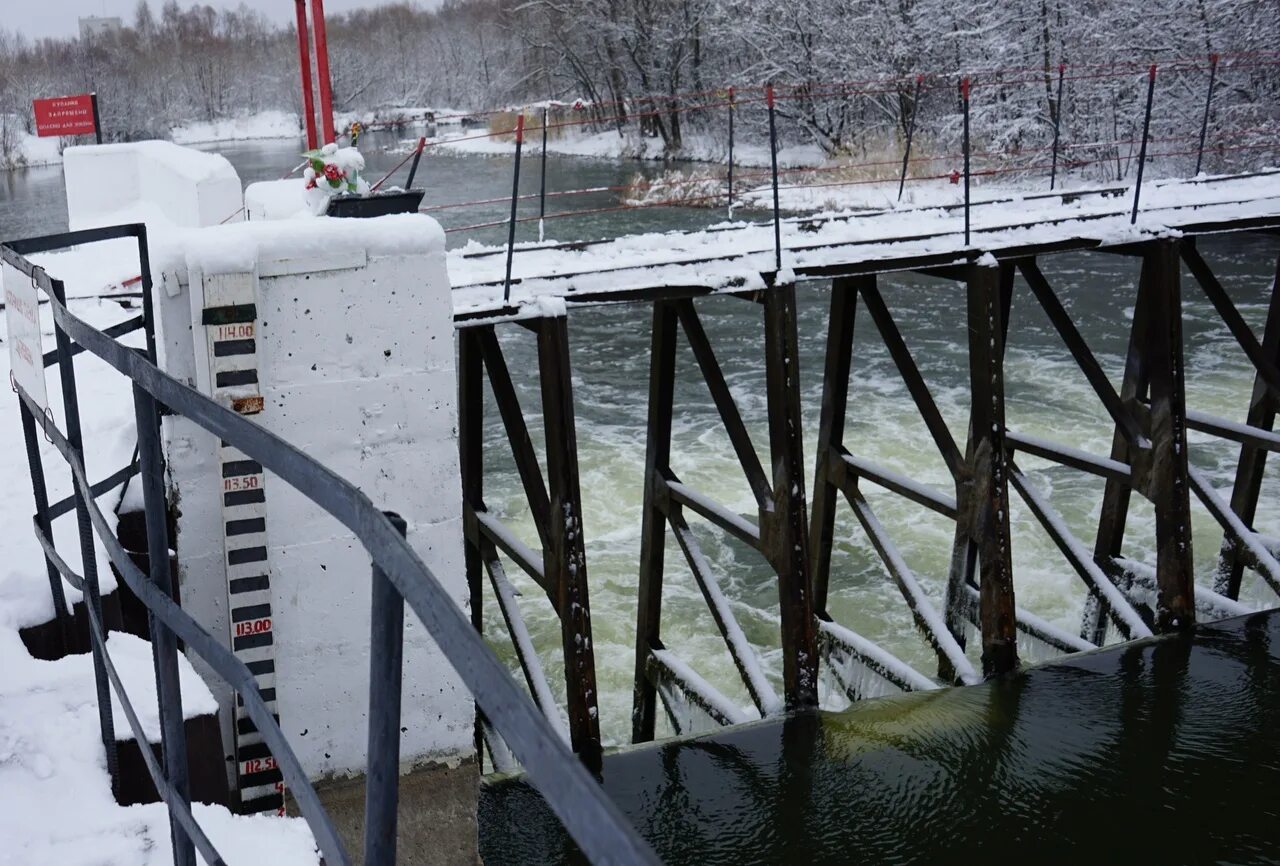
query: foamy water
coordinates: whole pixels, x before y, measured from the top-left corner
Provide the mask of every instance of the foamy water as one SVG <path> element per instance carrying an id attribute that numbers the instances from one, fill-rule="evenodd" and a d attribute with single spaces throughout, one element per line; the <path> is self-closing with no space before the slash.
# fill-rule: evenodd
<path id="1" fill-rule="evenodd" d="M 647 304 L 573 311 L 569 328 L 602 732 L 608 743 L 629 741 L 641 513 L 651 310 Z M 1015 291 L 1005 372 L 1008 427 L 1106 456 L 1113 434 L 1101 405 L 1021 279 Z M 954 486 L 865 310 L 858 310 L 846 442 L 851 452 L 950 493 Z M 953 283 L 912 276 L 882 277 L 882 292 L 956 440 L 964 445 L 969 401 L 963 289 Z M 837 511 L 829 605 L 832 617 L 930 674 L 937 660 L 914 628 L 910 611 L 845 503 Z M 690 352 L 682 342 L 678 355 L 671 466 L 682 481 L 753 520 L 756 506 Z M 1138 261 L 1095 253 L 1047 258 L 1041 266 L 1118 387 L 1137 285 Z M 1183 277 L 1188 406 L 1243 421 L 1253 382 L 1252 368 L 1193 281 Z M 772 573 L 759 554 L 690 513 L 688 518 L 748 639 L 757 649 L 768 677 L 781 692 L 777 597 Z M 677 545 L 668 535 L 661 634 L 664 643 L 737 703 L 749 707 L 749 698 Z M 759 454 L 768 460 L 760 307 L 731 297 L 698 301 L 699 311 Z M 1016 494 L 1010 496 L 1017 603 L 1066 630 L 1077 631 L 1085 595 L 1084 586 Z M 865 482 L 866 497 L 937 606 L 941 607 L 952 539 L 953 522 Z M 1202 242 L 1203 252 L 1249 322 L 1260 335 L 1278 246 L 1274 239 L 1243 237 Z M 798 292 L 807 492 L 810 496 L 829 293 L 824 283 L 808 283 Z M 1092 547 L 1104 487 L 1100 479 L 1029 457 L 1017 461 L 1087 547 Z M 490 402 L 486 431 L 486 503 L 529 543 L 537 540 L 495 408 Z M 523 594 L 519 603 L 556 694 L 563 700 L 563 665 L 558 624 L 543 593 L 512 565 L 507 571 Z M 538 449 L 542 448 L 533 336 L 507 327 L 501 337 Z M 1191 461 L 1228 495 L 1239 447 L 1191 432 Z M 1222 535 L 1210 515 L 1193 500 L 1195 556 L 1200 583 L 1209 586 Z M 1154 563 L 1154 525 L 1151 504 L 1134 496 L 1124 553 Z M 499 612 L 486 589 L 486 636 L 519 676 Z M 1280 508 L 1265 486 L 1256 526 L 1265 533 L 1280 534 Z M 1266 586 L 1247 572 L 1243 600 L 1271 604 Z"/>

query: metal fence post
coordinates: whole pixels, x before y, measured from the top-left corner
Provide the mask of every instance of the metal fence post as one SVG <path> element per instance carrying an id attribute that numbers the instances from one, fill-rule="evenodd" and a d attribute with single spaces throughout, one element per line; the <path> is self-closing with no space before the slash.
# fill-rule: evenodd
<path id="1" fill-rule="evenodd" d="M 779 272 L 782 268 L 779 199 L 776 128 L 775 113 L 775 98 L 773 84 L 768 84 L 765 91 L 768 114 L 770 142 L 773 204 L 773 213 L 775 244 L 775 267 Z"/>
<path id="2" fill-rule="evenodd" d="M 964 242 L 966 246 L 970 244 L 970 79 L 966 77 L 961 80 L 961 89 L 963 116 L 963 158 L 964 170 L 963 174 L 964 190 Z"/>
<path id="3" fill-rule="evenodd" d="M 1149 129 L 1157 67 L 1156 64 L 1151 64 L 1149 70 L 1147 95 L 1143 127 L 1134 197 L 1131 215 L 1131 224 L 1135 224 L 1139 208 L 1140 196 L 1149 136 Z"/>
<path id="4" fill-rule="evenodd" d="M 911 106 L 911 114 L 908 124 L 906 140 L 899 187 L 896 201 L 901 201 L 908 169 L 913 140 L 914 129 L 918 112 L 918 106 L 923 75 L 917 73 L 916 77 Z"/>
<path id="5" fill-rule="evenodd" d="M 1198 176 L 1201 172 L 1203 153 L 1207 135 L 1207 128 L 1209 120 L 1219 58 L 1218 53 L 1210 53 L 1209 57 L 1210 63 L 1210 73 L 1198 145 L 1197 158 L 1194 175 Z"/>
<path id="6" fill-rule="evenodd" d="M 543 111 L 541 137 L 540 172 L 539 213 L 539 242 L 544 242 L 544 228 L 546 193 L 547 150 L 549 111 L 549 107 L 544 107 Z"/>
<path id="7" fill-rule="evenodd" d="M 83 447 L 76 386 L 70 338 L 55 319 L 55 338 L 66 425 L 66 438 L 75 456 L 83 463 Z M 82 561 L 86 604 L 104 625 L 97 567 L 94 534 L 84 496 L 79 487 L 75 485 L 74 498 Z M 118 790 L 118 760 L 108 681 L 103 658 L 104 649 L 94 639 L 90 631 L 90 644 L 93 660 L 100 726 L 113 792 Z M 59 304 L 65 306 L 65 289 L 62 281 L 50 279 L 49 292 Z"/>
<path id="8" fill-rule="evenodd" d="M 406 189 L 411 189 L 418 169 L 420 160 L 425 146 L 425 135 L 419 138 L 414 156 L 410 166 L 410 170 L 406 182 Z"/>
<path id="9" fill-rule="evenodd" d="M 19 399 L 19 406 L 36 509 L 35 520 L 38 528 L 49 540 L 53 540 L 51 521 L 48 515 L 49 506 L 43 466 L 37 438 L 35 421 L 27 405 Z M 67 603 L 61 575 L 46 555 L 46 564 L 55 614 L 63 644 L 62 651 L 67 654 L 75 650 L 74 617 Z"/>
<path id="10" fill-rule="evenodd" d="M 735 89 L 731 85 L 728 89 L 728 141 L 727 200 L 728 216 L 732 219 L 733 209 L 733 185 L 734 151 Z"/>
<path id="11" fill-rule="evenodd" d="M 1058 161 L 1062 112 L 1062 98 L 1065 63 L 1060 63 L 1058 69 L 1058 75 L 1056 97 L 1054 109 L 1050 191 L 1054 190 L 1056 183 L 1056 173 Z"/>
<path id="12" fill-rule="evenodd" d="M 514 160 L 513 185 L 510 214 L 503 298 L 505 304 L 509 301 L 512 263 L 519 190 L 519 183 L 524 124 L 524 114 L 517 116 L 517 123 L 515 129 L 515 140 L 516 148 Z"/>
<path id="13" fill-rule="evenodd" d="M 136 384 L 133 388 L 140 474 L 144 504 L 150 579 L 166 596 L 173 597 L 172 575 L 170 569 L 167 504 L 165 498 L 160 440 L 160 412 L 153 396 Z M 165 773 L 172 791 L 186 807 L 190 808 L 190 788 L 176 640 L 172 631 L 148 608 L 149 629 L 155 668 L 162 748 Z M 192 840 L 170 809 L 170 826 L 175 866 L 195 866 L 195 854 Z"/>
<path id="14" fill-rule="evenodd" d="M 396 861 L 403 652 L 404 600 L 375 561 L 372 567 L 371 610 L 370 679 L 364 850 L 364 863 L 369 864 L 392 864 Z M 406 535 L 407 523 L 395 512 L 383 512 L 402 537 Z"/>

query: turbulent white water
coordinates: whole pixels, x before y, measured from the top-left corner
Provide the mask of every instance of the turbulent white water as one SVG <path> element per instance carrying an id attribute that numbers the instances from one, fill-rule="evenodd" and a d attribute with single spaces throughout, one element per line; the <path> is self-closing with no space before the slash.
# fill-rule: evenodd
<path id="1" fill-rule="evenodd" d="M 650 312 L 645 305 L 573 311 L 570 328 L 583 503 L 602 727 L 607 742 L 625 743 L 629 735 L 646 414 Z M 1006 370 L 1008 427 L 1106 456 L 1112 430 L 1100 404 L 1021 279 L 1014 296 Z M 948 473 L 869 319 L 858 311 L 846 444 L 852 452 L 950 493 Z M 953 283 L 911 276 L 882 277 L 882 291 L 957 441 L 964 442 L 968 408 L 968 376 L 963 293 Z M 910 612 L 845 503 L 838 509 L 829 606 L 832 617 L 927 672 L 936 670 L 936 658 L 915 630 Z M 1134 259 L 1093 253 L 1046 259 L 1041 266 L 1118 386 L 1136 289 L 1139 264 Z M 754 520 L 755 504 L 689 350 L 681 346 L 671 464 L 682 481 Z M 1244 419 L 1253 380 L 1251 367 L 1189 275 L 1184 282 L 1188 406 L 1230 418 Z M 777 599 L 771 572 L 758 554 L 690 514 L 690 520 L 726 596 L 775 687 L 781 689 Z M 751 703 L 674 539 L 668 534 L 662 641 L 718 688 L 745 708 Z M 1082 584 L 1017 495 L 1011 495 L 1017 603 L 1067 631 L 1077 631 L 1085 592 Z M 759 453 L 768 456 L 759 307 L 733 298 L 700 300 L 698 307 Z M 941 604 L 953 529 L 951 521 L 864 482 L 865 495 L 937 605 Z M 1260 334 L 1278 245 L 1271 239 L 1241 237 L 1201 243 L 1204 253 L 1250 323 Z M 1023 456 L 1018 463 L 1090 548 L 1101 504 L 1102 480 Z M 821 362 L 829 296 L 825 283 L 800 286 L 800 336 L 807 461 L 811 466 L 821 392 Z M 527 541 L 536 537 L 493 405 L 488 411 L 485 501 Z M 522 592 L 521 608 L 557 695 L 563 695 L 559 629 L 549 605 L 534 585 L 513 568 L 508 571 Z M 542 448 L 532 334 L 510 327 L 501 336 L 517 383 L 537 447 Z M 1238 447 L 1191 432 L 1191 459 L 1223 492 L 1230 492 Z M 1222 535 L 1211 517 L 1193 500 L 1195 555 L 1200 582 L 1208 586 Z M 1134 496 L 1125 553 L 1139 560 L 1154 561 L 1154 514 L 1146 501 Z M 487 598 L 486 635 L 517 670 L 499 612 Z M 1256 525 L 1263 533 L 1280 534 L 1280 505 L 1264 495 Z M 1244 600 L 1272 603 L 1265 586 L 1247 575 Z"/>

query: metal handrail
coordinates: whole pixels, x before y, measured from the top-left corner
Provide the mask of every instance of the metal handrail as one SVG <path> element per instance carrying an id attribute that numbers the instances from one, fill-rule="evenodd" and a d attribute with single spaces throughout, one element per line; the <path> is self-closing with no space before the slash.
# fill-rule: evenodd
<path id="1" fill-rule="evenodd" d="M 594 863 L 658 863 L 656 856 L 516 683 L 395 526 L 358 488 L 282 439 L 163 372 L 147 358 L 80 319 L 66 308 L 64 286 L 19 254 L 11 244 L 0 245 L 0 258 L 24 273 L 49 297 L 63 365 L 73 365 L 67 337 L 133 382 L 145 497 L 149 514 L 163 513 L 164 504 L 146 493 L 162 492 L 158 450 L 159 408 L 186 417 L 254 459 L 339 521 L 359 539 L 372 559 L 374 579 L 372 635 L 391 625 L 397 597 L 412 609 L 473 696 L 482 713 L 520 761 L 533 784 L 585 854 Z M 125 580 L 151 614 L 154 636 L 165 638 L 166 648 L 154 639 L 162 715 L 162 744 L 171 774 L 170 748 L 185 750 L 179 711 L 176 727 L 163 725 L 166 697 L 162 667 L 171 667 L 176 688 L 176 635 L 240 695 L 275 757 L 328 864 L 348 864 L 351 860 L 277 723 L 265 706 L 248 669 L 172 600 L 163 588 L 168 578 L 167 556 L 153 557 L 150 581 L 129 559 L 93 500 L 76 437 L 63 433 L 20 388 L 21 410 L 43 428 L 71 468 L 88 519 L 82 522 L 81 533 L 96 531 Z M 373 768 L 388 765 L 386 750 L 398 749 L 398 738 L 376 737 L 375 732 L 399 729 L 399 655 L 403 646 L 374 641 L 371 648 L 369 784 L 367 788 L 365 851 L 393 852 L 397 786 L 375 783 Z M 175 863 L 189 862 L 192 839 L 209 862 L 221 862 L 192 820 L 185 785 L 174 785 L 152 761 L 147 764 L 174 821 Z M 163 519 L 147 519 L 150 549 L 164 538 Z M 105 658 L 105 632 L 91 616 L 93 643 Z M 390 848 L 370 838 L 377 827 L 391 830 Z M 73 399 L 68 411 L 68 427 L 79 423 Z M 123 699 L 123 693 L 107 659 L 104 666 Z M 71 571 L 60 558 L 54 564 L 65 576 Z"/>

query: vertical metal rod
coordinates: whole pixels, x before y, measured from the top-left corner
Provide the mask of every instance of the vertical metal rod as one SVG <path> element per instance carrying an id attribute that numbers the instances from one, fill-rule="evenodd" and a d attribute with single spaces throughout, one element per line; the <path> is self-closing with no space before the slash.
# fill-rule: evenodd
<path id="1" fill-rule="evenodd" d="M 515 139 L 516 149 L 514 158 L 513 187 L 510 214 L 505 272 L 503 300 L 505 304 L 509 301 L 512 265 L 519 190 L 519 183 L 524 124 L 524 114 L 519 114 L 515 129 Z"/>
<path id="2" fill-rule="evenodd" d="M 1209 120 L 1219 58 L 1218 53 L 1210 53 L 1209 57 L 1210 63 L 1210 73 L 1198 145 L 1197 158 L 1194 175 L 1198 176 L 1201 171 L 1204 150 L 1207 134 L 1207 129 Z"/>
<path id="3" fill-rule="evenodd" d="M 103 137 L 99 111 L 98 98 L 96 92 L 90 93 L 92 114 L 94 126 L 96 144 L 103 144 Z"/>
<path id="4" fill-rule="evenodd" d="M 154 307 L 154 301 L 152 293 L 153 284 L 150 266 L 149 249 L 146 226 L 139 223 L 137 237 L 139 264 L 139 273 L 141 281 L 145 336 L 147 349 L 147 358 L 154 364 L 158 364 Z"/>
<path id="5" fill-rule="evenodd" d="M 83 446 L 72 352 L 70 339 L 55 319 L 55 337 L 66 427 L 66 438 L 74 454 L 83 462 Z M 77 485 L 74 496 L 85 590 L 85 603 L 104 624 L 97 568 L 95 539 L 85 499 Z M 118 759 L 108 682 L 103 657 L 104 649 L 93 639 L 91 631 L 90 643 L 93 660 L 100 726 L 113 793 L 118 790 Z M 50 292 L 59 304 L 65 305 L 65 288 L 60 280 L 50 280 Z"/>
<path id="6" fill-rule="evenodd" d="M 841 466 L 858 287 L 861 283 L 875 283 L 875 275 L 838 278 L 832 284 L 818 439 L 816 447 L 816 466 L 809 536 L 810 572 L 813 585 L 813 610 L 821 618 L 826 614 L 835 513 L 839 491 L 836 481 L 844 470 Z"/>
<path id="7" fill-rule="evenodd" d="M 1137 176 L 1131 216 L 1131 224 L 1135 223 L 1139 208 L 1139 203 L 1149 136 L 1149 125 L 1151 116 L 1157 65 L 1152 63 L 1149 68 L 1147 96 L 1145 110 Z"/>
<path id="8" fill-rule="evenodd" d="M 728 216 L 732 219 L 733 209 L 734 152 L 735 137 L 734 133 L 735 119 L 735 88 L 731 85 L 728 89 L 728 157 L 727 180 L 727 200 Z"/>
<path id="9" fill-rule="evenodd" d="M 772 470 L 772 510 L 760 509 L 762 550 L 778 576 L 784 690 L 787 710 L 817 706 L 817 645 L 808 544 L 808 519 L 805 495 L 800 387 L 795 284 L 790 282 L 769 287 L 764 294 L 764 314 L 767 408 Z"/>
<path id="10" fill-rule="evenodd" d="M 372 566 L 369 718 L 365 811 L 364 862 L 368 864 L 392 864 L 396 862 L 403 652 L 404 599 L 376 563 Z M 383 512 L 402 537 L 406 535 L 407 523 L 395 512 Z"/>
<path id="11" fill-rule="evenodd" d="M 543 108 L 541 139 L 540 170 L 539 215 L 539 243 L 544 240 L 544 231 L 546 188 L 549 106 Z"/>
<path id="12" fill-rule="evenodd" d="M 316 124 L 312 76 L 310 57 L 310 49 L 305 0 L 295 0 L 297 29 L 297 36 L 301 73 L 303 106 L 308 150 L 315 150 L 319 145 Z"/>
<path id="13" fill-rule="evenodd" d="M 677 337 L 677 310 L 672 302 L 660 300 L 654 303 L 651 345 L 642 521 L 632 720 L 632 743 L 651 741 L 655 737 L 656 689 L 646 673 L 650 651 L 661 648 L 660 632 L 666 527 L 665 507 L 661 495 L 664 489 L 664 475 L 669 469 Z"/>
<path id="14" fill-rule="evenodd" d="M 48 499 L 42 459 L 40 453 L 35 421 L 26 403 L 20 400 L 19 407 L 36 508 L 35 521 L 40 530 L 49 540 L 53 540 L 51 521 L 48 515 Z M 61 575 L 46 555 L 47 572 L 55 614 L 63 644 L 62 650 L 64 654 L 74 652 L 76 647 L 73 615 L 67 603 Z"/>
<path id="15" fill-rule="evenodd" d="M 899 187 L 896 201 L 900 202 L 903 194 L 909 164 L 917 115 L 921 87 L 924 76 L 920 74 L 916 75 L 911 105 L 911 115 L 909 119 Z"/>
<path id="16" fill-rule="evenodd" d="M 774 233 L 775 237 L 775 269 L 779 271 L 782 269 L 780 219 L 779 200 L 776 129 L 775 114 L 775 100 L 773 84 L 768 84 L 766 88 L 766 100 L 768 112 L 770 143 L 773 204 Z"/>
<path id="17" fill-rule="evenodd" d="M 548 492 L 550 500 L 549 543 L 543 554 L 545 575 L 556 591 L 565 666 L 567 712 L 573 749 L 585 766 L 597 776 L 603 769 L 586 558 L 566 316 L 539 319 L 537 341 L 547 460 Z"/>
<path id="18" fill-rule="evenodd" d="M 167 508 L 160 437 L 160 414 L 157 402 L 151 394 L 135 384 L 133 390 L 140 471 L 139 479 L 143 493 L 150 581 L 168 597 L 174 596 L 170 566 Z M 190 807 L 188 758 L 178 663 L 178 652 L 175 635 L 153 612 L 148 611 L 148 622 L 155 669 L 163 760 L 169 785 L 184 806 Z M 195 854 L 192 840 L 170 809 L 170 826 L 175 866 L 195 866 Z"/>
<path id="19" fill-rule="evenodd" d="M 1007 450 L 1005 446 L 1005 422 L 1003 380 L 1004 311 L 1001 296 L 1000 269 L 972 264 L 967 282 L 970 378 L 972 398 L 970 441 L 968 456 L 973 478 L 968 498 L 971 537 L 978 551 L 980 601 L 979 606 L 983 673 L 988 676 L 1012 671 L 1018 664 L 1014 589 L 1011 556 Z"/>
<path id="20" fill-rule="evenodd" d="M 1060 132 L 1063 108 L 1062 101 L 1065 63 L 1060 63 L 1058 67 L 1058 75 L 1053 124 L 1053 134 L 1050 191 L 1054 190 L 1056 185 L 1056 173 L 1058 161 L 1060 138 Z"/>
<path id="21" fill-rule="evenodd" d="M 315 40 L 317 74 L 319 85 L 320 111 L 320 121 L 322 136 L 322 144 L 333 143 L 336 139 L 334 125 L 331 80 L 327 47 L 327 37 L 323 4 L 323 0 L 312 0 L 312 18 Z"/>
<path id="22" fill-rule="evenodd" d="M 970 79 L 966 76 L 961 82 L 962 107 L 963 111 L 963 126 L 964 200 L 964 240 L 966 247 L 970 242 Z"/>
<path id="23" fill-rule="evenodd" d="M 406 183 L 406 189 L 411 189 L 418 169 L 420 160 L 425 147 L 425 136 L 420 136 L 407 178 Z"/>

